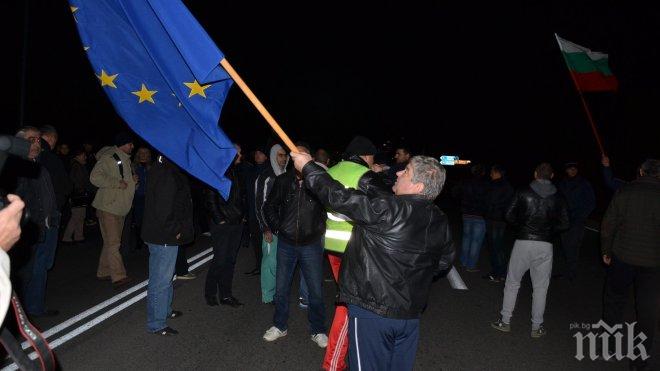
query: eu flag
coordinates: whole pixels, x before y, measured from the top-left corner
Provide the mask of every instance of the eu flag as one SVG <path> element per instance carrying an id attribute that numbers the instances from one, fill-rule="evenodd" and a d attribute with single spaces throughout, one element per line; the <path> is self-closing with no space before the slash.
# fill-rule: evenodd
<path id="1" fill-rule="evenodd" d="M 70 5 L 83 45 L 99 82 L 117 111 L 133 130 L 166 156 L 196 177 L 219 190 L 227 198 L 231 182 L 223 175 L 236 154 L 233 144 L 220 128 L 218 123 L 221 109 L 233 81 L 219 63 L 225 57 L 186 7 L 178 0 L 70 0 Z"/>

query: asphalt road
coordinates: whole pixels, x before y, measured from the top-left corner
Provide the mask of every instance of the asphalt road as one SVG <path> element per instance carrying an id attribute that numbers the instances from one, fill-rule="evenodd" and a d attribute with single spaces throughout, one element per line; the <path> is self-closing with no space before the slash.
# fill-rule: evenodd
<path id="1" fill-rule="evenodd" d="M 78 332 L 82 324 L 84 331 L 61 344 L 55 349 L 61 368 L 65 370 L 209 370 L 214 369 L 249 370 L 319 370 L 324 353 L 309 338 L 305 311 L 296 307 L 297 279 L 292 294 L 288 336 L 269 344 L 260 338 L 272 322 L 273 306 L 260 303 L 260 278 L 244 276 L 243 272 L 250 270 L 254 260 L 251 249 L 240 249 L 234 284 L 234 295 L 246 304 L 242 308 L 210 307 L 205 304 L 203 296 L 203 281 L 208 263 L 197 269 L 198 279 L 175 283 L 174 308 L 185 312 L 183 317 L 170 321 L 170 325 L 181 332 L 177 337 L 160 337 L 146 332 L 146 300 L 138 298 L 144 287 L 49 337 L 49 341 L 59 343 L 68 334 Z M 615 363 L 575 359 L 576 347 L 570 324 L 596 323 L 600 316 L 604 270 L 598 262 L 596 233 L 587 232 L 577 281 L 553 280 L 550 287 L 545 320 L 548 336 L 540 339 L 530 339 L 531 286 L 527 275 L 520 291 L 511 333 L 503 334 L 491 329 L 488 323 L 497 318 L 501 304 L 503 284 L 495 284 L 482 279 L 482 273 L 469 273 L 459 269 L 470 290 L 466 291 L 452 290 L 444 279 L 433 286 L 428 307 L 422 318 L 420 339 L 415 370 L 627 370 L 627 361 Z M 112 289 L 109 283 L 96 281 L 94 277 L 101 243 L 93 231 L 89 231 L 87 244 L 79 246 L 61 246 L 50 278 L 47 300 L 49 307 L 59 309 L 62 314 L 54 318 L 36 320 L 37 325 L 45 331 L 123 292 Z M 147 276 L 147 250 L 137 250 L 126 255 L 127 269 L 139 285 Z M 328 325 L 332 318 L 335 283 L 326 281 L 324 285 Z M 209 239 L 201 236 L 196 244 L 187 251 L 189 258 L 209 248 Z M 126 307 L 102 321 L 97 317 L 122 306 Z M 487 253 L 483 253 L 481 263 L 484 273 L 488 267 Z M 660 353 L 660 347 L 657 343 L 653 352 L 657 360 Z M 629 321 L 633 318 L 631 297 L 628 313 Z"/>

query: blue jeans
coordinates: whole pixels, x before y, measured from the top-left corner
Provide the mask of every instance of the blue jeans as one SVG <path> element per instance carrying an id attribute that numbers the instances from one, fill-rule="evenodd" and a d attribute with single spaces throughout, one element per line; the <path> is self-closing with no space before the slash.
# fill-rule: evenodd
<path id="1" fill-rule="evenodd" d="M 279 239 L 277 249 L 276 287 L 275 302 L 274 326 L 283 331 L 287 330 L 288 326 L 289 304 L 290 291 L 293 275 L 297 264 L 300 263 L 301 274 L 305 279 L 309 290 L 308 313 L 308 318 L 311 334 L 325 333 L 325 310 L 322 292 L 323 272 L 323 251 L 320 240 L 306 246 L 292 246 Z"/>
<path id="2" fill-rule="evenodd" d="M 484 219 L 479 217 L 469 217 L 463 216 L 463 229 L 462 248 L 460 260 L 463 265 L 469 269 L 473 269 L 477 267 L 480 252 L 485 236 L 486 224 Z"/>
<path id="3" fill-rule="evenodd" d="M 47 273 L 52 267 L 54 262 L 58 240 L 59 225 L 60 217 L 57 216 L 50 219 L 50 228 L 46 229 L 44 235 L 44 240 L 33 246 L 32 256 L 28 265 L 28 272 L 30 272 L 30 276 L 24 288 L 24 301 L 26 312 L 30 314 L 42 314 L 46 311 L 45 304 L 45 300 L 47 281 Z"/>
<path id="4" fill-rule="evenodd" d="M 419 338 L 419 319 L 394 319 L 383 317 L 355 305 L 349 305 L 349 365 L 349 370 L 380 371 L 386 370 L 399 371 L 405 371 L 413 369 Z"/>
<path id="5" fill-rule="evenodd" d="M 166 246 L 147 243 L 150 252 L 149 263 L 149 276 L 147 296 L 147 328 L 149 332 L 156 332 L 167 327 L 166 319 L 172 311 L 171 306 L 173 294 L 173 286 L 172 282 L 174 273 L 178 250 L 178 246 Z"/>

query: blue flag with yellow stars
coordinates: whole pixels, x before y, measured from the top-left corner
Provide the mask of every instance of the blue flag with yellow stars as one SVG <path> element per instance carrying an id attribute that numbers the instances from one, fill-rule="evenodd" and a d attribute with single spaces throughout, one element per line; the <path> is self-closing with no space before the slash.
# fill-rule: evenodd
<path id="1" fill-rule="evenodd" d="M 99 83 L 110 99 L 116 110 L 132 129 L 159 151 L 194 176 L 217 189 L 227 199 L 231 183 L 224 175 L 236 155 L 233 144 L 220 128 L 218 123 L 221 109 L 233 81 L 219 63 L 225 57 L 205 31 L 180 0 L 70 0 L 70 7 L 79 32 L 83 48 L 87 54 Z"/>

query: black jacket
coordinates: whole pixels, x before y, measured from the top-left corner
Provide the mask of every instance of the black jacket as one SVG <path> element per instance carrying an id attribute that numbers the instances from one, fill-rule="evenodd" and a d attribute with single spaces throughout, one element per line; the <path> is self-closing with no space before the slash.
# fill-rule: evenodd
<path id="1" fill-rule="evenodd" d="M 614 255 L 625 263 L 637 266 L 650 267 L 660 267 L 660 179 L 648 176 L 644 176 L 622 187 L 616 194 L 611 202 L 603 219 L 601 231 L 601 244 L 602 254 L 610 256 Z"/>
<path id="2" fill-rule="evenodd" d="M 469 215 L 485 217 L 487 210 L 488 182 L 481 177 L 472 177 L 461 182 L 453 191 L 455 197 L 459 198 L 461 205 L 461 211 L 463 215 Z"/>
<path id="3" fill-rule="evenodd" d="M 413 319 L 419 317 L 426 305 L 433 277 L 442 260 L 448 268 L 454 252 L 447 216 L 430 200 L 418 195 L 397 196 L 393 195 L 370 198 L 362 192 L 345 188 L 314 163 L 309 163 L 303 170 L 306 185 L 326 206 L 351 218 L 355 222 L 352 235 L 342 259 L 340 274 L 340 300 L 363 308 L 385 317 L 399 319 Z"/>
<path id="4" fill-rule="evenodd" d="M 504 221 L 505 213 L 513 198 L 514 194 L 514 190 L 508 181 L 502 178 L 490 182 L 487 200 L 487 206 L 486 219 L 493 221 Z"/>
<path id="5" fill-rule="evenodd" d="M 193 215 L 193 204 L 189 184 L 185 175 L 181 173 L 178 167 L 163 158 L 162 162 L 156 161 L 148 172 L 148 179 L 145 200 L 144 214 L 142 222 L 141 238 L 148 243 L 163 245 L 182 245 L 192 242 L 194 238 Z M 180 239 L 175 237 L 180 233 Z"/>
<path id="6" fill-rule="evenodd" d="M 323 206 L 311 192 L 305 188 L 295 175 L 295 170 L 291 169 L 275 178 L 272 190 L 268 196 L 263 208 L 263 212 L 269 229 L 285 242 L 294 246 L 307 245 L 321 239 L 325 231 L 326 211 Z"/>
<path id="7" fill-rule="evenodd" d="M 45 140 L 41 139 L 42 148 L 43 148 L 38 160 L 49 172 L 55 194 L 58 211 L 61 210 L 68 200 L 69 195 L 73 192 L 73 184 L 62 160 L 59 156 L 54 153 L 50 146 Z"/>
<path id="8" fill-rule="evenodd" d="M 561 193 L 564 197 L 567 203 L 570 221 L 570 223 L 584 223 L 587 218 L 594 209 L 595 207 L 595 195 L 591 184 L 585 179 L 579 175 L 573 178 L 567 178 L 559 182 L 558 187 Z"/>
<path id="9" fill-rule="evenodd" d="M 243 224 L 245 207 L 244 204 L 244 198 L 241 193 L 242 186 L 233 166 L 225 173 L 232 182 L 228 199 L 224 199 L 217 190 L 209 188 L 204 189 L 204 201 L 205 209 L 210 220 L 210 225 L 238 225 Z"/>
<path id="10" fill-rule="evenodd" d="M 567 207 L 564 199 L 554 191 L 550 194 L 539 195 L 532 187 L 534 182 L 529 187 L 516 193 L 506 213 L 506 221 L 519 228 L 519 230 L 516 238 L 520 240 L 527 240 L 552 242 L 554 235 L 569 228 L 569 223 Z M 555 186 L 549 185 L 553 190 Z"/>

